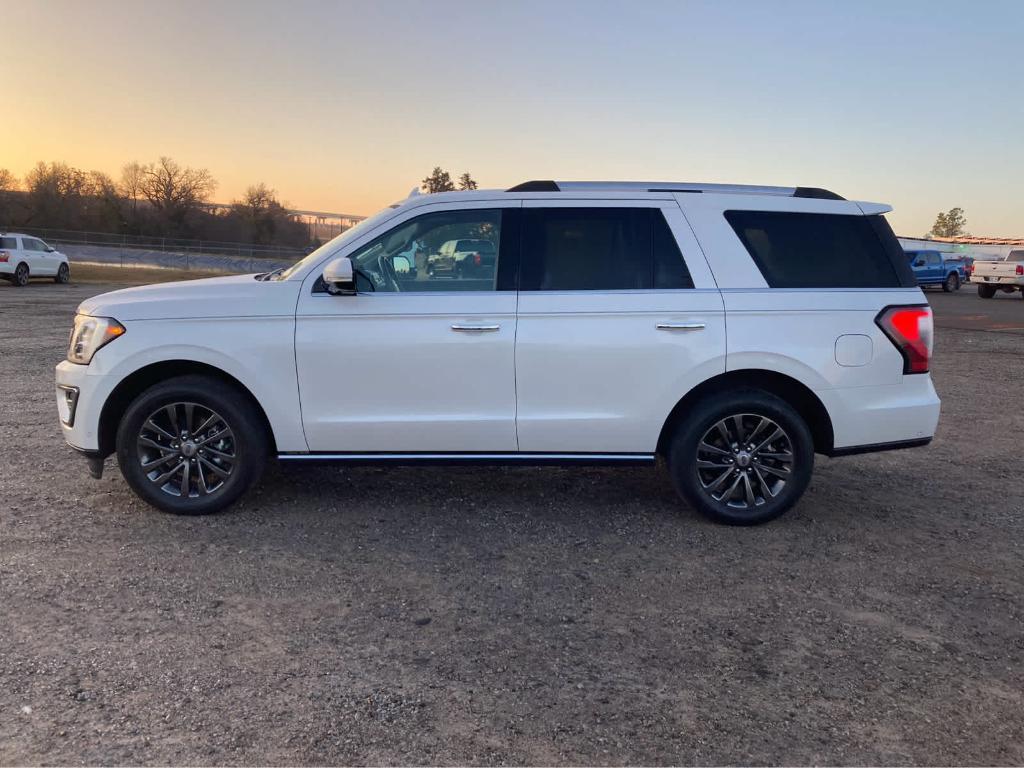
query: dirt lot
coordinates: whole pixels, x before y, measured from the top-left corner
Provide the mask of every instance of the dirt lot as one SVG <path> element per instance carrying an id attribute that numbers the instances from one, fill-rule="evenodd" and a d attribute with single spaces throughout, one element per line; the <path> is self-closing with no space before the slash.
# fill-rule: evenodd
<path id="1" fill-rule="evenodd" d="M 798 508 L 769 526 L 749 530 L 712 526 L 681 505 L 661 472 L 639 469 L 277 469 L 233 512 L 202 520 L 163 516 L 135 500 L 111 460 L 97 482 L 60 439 L 52 393 L 52 366 L 62 357 L 75 304 L 102 286 L 37 284 L 21 290 L 0 285 L 0 448 L 0 763 L 303 763 L 553 764 L 778 763 L 1021 764 L 1024 760 L 1024 507 L 1021 490 L 1024 373 L 1024 300 L 929 293 L 940 317 L 934 375 L 945 404 L 938 436 L 930 448 L 819 462 L 810 490 Z"/>

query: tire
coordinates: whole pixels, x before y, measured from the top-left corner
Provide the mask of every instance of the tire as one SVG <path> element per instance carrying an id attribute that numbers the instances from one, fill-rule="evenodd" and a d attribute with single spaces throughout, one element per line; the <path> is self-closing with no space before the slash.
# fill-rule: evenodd
<path id="1" fill-rule="evenodd" d="M 57 274 L 54 279 L 55 283 L 60 284 L 68 284 L 70 277 L 70 271 L 67 263 L 63 263 L 59 266 Z"/>
<path id="2" fill-rule="evenodd" d="M 130 486 L 144 501 L 165 512 L 183 515 L 201 515 L 220 511 L 237 501 L 262 474 L 268 450 L 268 437 L 262 418 L 246 394 L 235 387 L 215 378 L 199 375 L 185 375 L 156 384 L 143 392 L 130 404 L 121 419 L 116 438 L 118 462 L 123 475 Z M 180 439 L 188 418 L 189 405 L 192 411 L 191 434 L 186 442 Z"/>
<path id="3" fill-rule="evenodd" d="M 996 288 L 992 286 L 982 285 L 978 285 L 978 294 L 980 298 L 986 299 L 990 299 L 994 297 L 996 292 Z"/>
<path id="4" fill-rule="evenodd" d="M 30 274 L 28 265 L 22 262 L 16 268 L 12 282 L 15 286 L 22 287 L 28 286 Z"/>
<path id="5" fill-rule="evenodd" d="M 804 493 L 810 481 L 814 459 L 813 439 L 807 424 L 794 408 L 781 398 L 759 389 L 745 388 L 720 393 L 700 401 L 691 411 L 692 416 L 678 427 L 669 444 L 667 463 L 674 485 L 681 496 L 700 513 L 717 522 L 732 525 L 756 525 L 775 519 L 792 507 Z M 736 440 L 736 415 L 740 418 L 744 440 Z M 748 445 L 761 446 L 757 451 L 743 450 L 745 440 L 753 439 Z M 727 443 L 718 428 L 722 423 L 732 439 Z M 775 434 L 775 428 L 781 429 L 782 436 L 767 444 L 763 442 Z M 739 450 L 731 448 L 735 441 Z"/>
<path id="6" fill-rule="evenodd" d="M 955 273 L 951 273 L 947 277 L 942 286 L 945 292 L 953 292 L 959 289 L 960 285 L 959 276 Z"/>

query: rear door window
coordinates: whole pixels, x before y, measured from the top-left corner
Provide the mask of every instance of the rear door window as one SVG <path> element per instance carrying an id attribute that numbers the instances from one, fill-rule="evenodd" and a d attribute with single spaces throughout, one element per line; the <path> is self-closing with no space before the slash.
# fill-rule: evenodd
<path id="1" fill-rule="evenodd" d="M 693 283 L 681 253 L 661 211 L 655 208 L 555 207 L 525 209 L 520 289 L 526 291 L 599 291 L 692 288 Z"/>
<path id="2" fill-rule="evenodd" d="M 871 216 L 768 211 L 732 210 L 725 212 L 725 217 L 760 270 L 769 286 L 775 288 L 875 288 L 910 287 L 916 284 L 909 262 L 885 219 L 878 215 Z"/>

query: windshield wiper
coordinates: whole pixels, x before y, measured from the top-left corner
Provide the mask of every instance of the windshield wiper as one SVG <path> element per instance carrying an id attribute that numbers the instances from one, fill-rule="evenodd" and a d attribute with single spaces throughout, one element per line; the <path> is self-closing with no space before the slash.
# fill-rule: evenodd
<path id="1" fill-rule="evenodd" d="M 254 278 L 260 281 L 267 281 L 286 270 L 285 266 L 271 271 L 264 273 L 257 274 Z"/>

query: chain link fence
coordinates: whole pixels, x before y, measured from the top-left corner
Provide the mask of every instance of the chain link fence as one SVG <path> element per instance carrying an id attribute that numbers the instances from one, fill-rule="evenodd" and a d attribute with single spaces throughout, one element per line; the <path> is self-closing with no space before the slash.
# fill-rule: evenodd
<path id="1" fill-rule="evenodd" d="M 74 261 L 116 265 L 124 267 L 154 267 L 172 269 L 214 271 L 241 273 L 259 272 L 289 266 L 305 256 L 310 251 L 296 248 L 165 237 L 152 237 L 42 228 L 19 228 L 18 231 L 39 237 Z"/>

